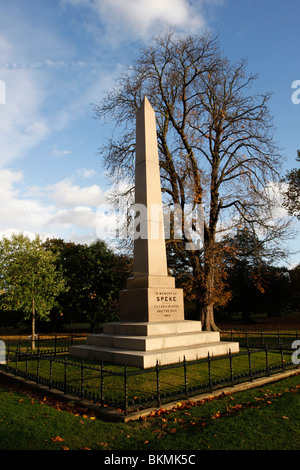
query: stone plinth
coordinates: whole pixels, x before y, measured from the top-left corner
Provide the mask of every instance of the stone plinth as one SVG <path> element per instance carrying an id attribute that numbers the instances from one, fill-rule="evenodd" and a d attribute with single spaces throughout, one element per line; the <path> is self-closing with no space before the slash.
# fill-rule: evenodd
<path id="1" fill-rule="evenodd" d="M 238 342 L 221 342 L 219 332 L 206 332 L 201 330 L 201 322 L 195 321 L 181 320 L 183 321 L 135 322 L 118 322 L 105 324 L 103 334 L 88 336 L 86 345 L 70 347 L 70 353 L 84 359 L 103 360 L 103 361 L 145 368 L 155 367 L 157 361 L 162 365 L 183 361 L 184 357 L 188 361 L 207 357 L 208 353 L 212 356 L 219 355 L 238 352 L 239 348 Z"/>
<path id="2" fill-rule="evenodd" d="M 180 320 L 184 320 L 184 314 L 183 293 L 182 289 L 149 287 L 150 288 L 139 288 L 121 291 L 120 294 L 120 319 L 125 322 L 129 321 L 134 322 L 138 317 L 140 322 L 150 322 Z"/>

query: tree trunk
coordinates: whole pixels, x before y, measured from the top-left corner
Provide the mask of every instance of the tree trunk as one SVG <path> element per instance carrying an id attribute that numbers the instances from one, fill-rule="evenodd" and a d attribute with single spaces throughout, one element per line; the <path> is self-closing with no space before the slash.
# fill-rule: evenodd
<path id="1" fill-rule="evenodd" d="M 215 264 L 214 255 L 215 245 L 213 237 L 209 237 L 209 239 L 205 245 L 204 250 L 204 291 L 203 306 L 201 310 L 200 315 L 203 330 L 210 331 L 220 331 L 215 324 L 214 317 L 214 303 L 215 299 L 214 290 L 215 274 L 214 276 Z"/>
<path id="2" fill-rule="evenodd" d="M 32 303 L 32 322 L 31 327 L 32 325 L 31 345 L 32 350 L 35 350 L 35 300 L 33 296 Z"/>
<path id="3" fill-rule="evenodd" d="M 212 303 L 204 305 L 203 305 L 200 312 L 200 317 L 202 325 L 202 329 L 205 331 L 219 331 L 219 329 L 216 325 L 214 320 L 214 316 L 213 305 Z"/>

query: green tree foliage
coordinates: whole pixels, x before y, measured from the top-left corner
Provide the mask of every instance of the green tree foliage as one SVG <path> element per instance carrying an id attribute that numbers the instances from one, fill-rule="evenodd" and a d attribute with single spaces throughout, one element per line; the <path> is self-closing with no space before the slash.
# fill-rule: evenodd
<path id="1" fill-rule="evenodd" d="M 25 319 L 31 318 L 32 326 L 32 345 L 34 349 L 35 329 L 35 322 L 37 317 L 48 321 L 51 310 L 55 305 L 57 296 L 62 292 L 66 290 L 66 285 L 61 271 L 57 266 L 57 261 L 58 255 L 51 251 L 47 250 L 41 237 L 37 235 L 33 241 L 22 233 L 13 235 L 10 239 L 4 237 L 0 243 L 0 284 L 1 296 L 0 298 L 2 309 L 11 310 L 22 310 Z"/>
<path id="2" fill-rule="evenodd" d="M 59 307 L 57 312 L 60 316 L 62 311 L 64 316 L 60 319 L 65 323 L 90 321 L 92 330 L 96 322 L 111 321 L 116 320 L 118 316 L 118 305 L 119 291 L 125 287 L 127 278 L 129 277 L 131 262 L 127 257 L 117 255 L 110 249 L 104 241 L 98 240 L 89 245 L 76 244 L 71 242 L 65 242 L 60 239 L 47 240 L 47 247 L 60 255 L 57 261 L 62 267 L 69 290 L 61 294 L 58 299 Z"/>

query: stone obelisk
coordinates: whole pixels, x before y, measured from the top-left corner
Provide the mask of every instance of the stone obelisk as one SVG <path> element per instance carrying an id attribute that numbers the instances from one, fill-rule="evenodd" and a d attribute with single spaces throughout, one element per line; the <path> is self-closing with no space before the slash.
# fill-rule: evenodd
<path id="1" fill-rule="evenodd" d="M 138 214 L 136 220 L 136 230 L 134 242 L 134 269 L 133 276 L 127 280 L 127 289 L 120 292 L 120 322 L 104 323 L 102 333 L 88 336 L 85 345 L 70 346 L 69 350 L 70 354 L 78 357 L 130 365 L 143 368 L 154 367 L 158 361 L 163 365 L 185 360 L 194 360 L 201 357 L 207 357 L 208 352 L 212 355 L 226 354 L 230 351 L 237 352 L 239 348 L 238 343 L 221 342 L 219 332 L 202 332 L 201 321 L 184 320 L 183 289 L 175 289 L 175 279 L 168 275 L 164 231 L 155 114 L 146 96 L 137 112 L 136 129 L 135 209 Z"/>
<path id="2" fill-rule="evenodd" d="M 135 177 L 135 210 L 138 214 L 138 222 L 135 227 L 134 242 L 134 268 L 133 277 L 127 280 L 127 290 L 120 292 L 120 317 L 121 321 L 149 322 L 153 321 L 184 320 L 183 293 L 182 289 L 175 289 L 175 279 L 168 275 L 163 218 L 159 162 L 155 113 L 147 98 L 145 96 L 137 113 L 136 120 L 136 154 Z"/>

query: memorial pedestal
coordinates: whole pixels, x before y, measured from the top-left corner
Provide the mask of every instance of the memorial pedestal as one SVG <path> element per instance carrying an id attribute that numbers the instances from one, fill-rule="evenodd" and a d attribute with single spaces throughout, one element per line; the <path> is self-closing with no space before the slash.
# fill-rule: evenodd
<path id="1" fill-rule="evenodd" d="M 185 320 L 161 322 L 118 322 L 105 324 L 103 334 L 88 335 L 86 345 L 70 346 L 70 354 L 84 359 L 99 360 L 107 362 L 146 368 L 154 367 L 157 361 L 162 365 L 180 362 L 184 360 L 194 360 L 207 357 L 208 353 L 213 356 L 239 352 L 239 345 L 235 342 L 221 342 L 219 332 L 208 332 L 202 331 L 201 322 Z"/>
<path id="2" fill-rule="evenodd" d="M 153 287 L 151 288 L 142 288 L 120 291 L 120 315 L 121 321 L 129 321 L 134 322 L 138 317 L 141 322 L 150 322 L 172 320 L 183 320 L 184 316 L 183 293 L 182 289 L 168 288 L 170 289 L 162 289 Z"/>

